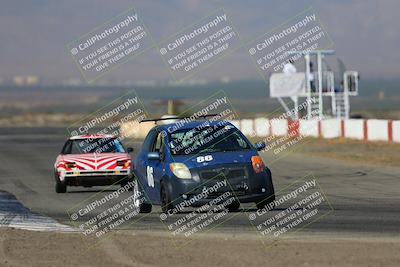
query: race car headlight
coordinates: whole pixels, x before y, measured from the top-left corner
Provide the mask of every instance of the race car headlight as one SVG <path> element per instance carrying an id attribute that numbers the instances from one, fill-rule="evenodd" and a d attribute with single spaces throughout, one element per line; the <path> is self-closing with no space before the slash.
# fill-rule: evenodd
<path id="1" fill-rule="evenodd" d="M 120 160 L 116 162 L 117 167 L 118 166 L 121 166 L 126 167 L 126 168 L 130 166 L 131 161 L 129 160 Z"/>
<path id="2" fill-rule="evenodd" d="M 187 166 L 183 163 L 172 163 L 168 166 L 170 166 L 170 169 L 175 176 L 181 179 L 191 179 L 192 177 L 191 173 Z"/>
<path id="3" fill-rule="evenodd" d="M 74 162 L 66 162 L 65 164 L 65 168 L 70 169 L 75 168 L 76 167 L 76 163 Z"/>
<path id="4" fill-rule="evenodd" d="M 261 157 L 259 156 L 252 156 L 251 159 L 252 164 L 254 172 L 256 173 L 260 173 L 265 170 L 265 165 Z"/>

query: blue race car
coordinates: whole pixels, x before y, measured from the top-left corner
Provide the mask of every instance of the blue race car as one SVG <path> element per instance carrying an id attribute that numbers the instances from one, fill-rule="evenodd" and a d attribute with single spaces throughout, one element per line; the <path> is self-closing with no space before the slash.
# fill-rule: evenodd
<path id="1" fill-rule="evenodd" d="M 203 119 L 194 121 L 186 121 L 183 117 L 172 123 L 157 125 L 150 130 L 134 163 L 135 184 L 134 191 L 134 201 L 140 212 L 145 213 L 151 212 L 152 205 L 161 205 L 163 213 L 169 213 L 182 202 L 189 203 L 193 207 L 200 206 L 227 192 L 232 192 L 236 199 L 227 206 L 228 211 L 238 210 L 241 203 L 254 202 L 258 208 L 262 208 L 275 200 L 274 189 L 270 170 L 264 164 L 257 152 L 265 148 L 265 143 L 261 142 L 252 145 L 246 137 L 234 126 L 230 122 L 223 120 L 212 121 Z M 143 121 L 159 121 L 164 119 L 147 119 Z M 207 188 L 215 189 L 207 192 Z M 199 194 L 204 197 L 199 198 Z"/>

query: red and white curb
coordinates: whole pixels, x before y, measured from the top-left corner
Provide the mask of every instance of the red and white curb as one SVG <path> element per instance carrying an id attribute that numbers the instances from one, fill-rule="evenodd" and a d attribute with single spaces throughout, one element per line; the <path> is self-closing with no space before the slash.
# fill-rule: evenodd
<path id="1" fill-rule="evenodd" d="M 336 138 L 341 137 L 360 140 L 375 141 L 400 142 L 400 121 L 396 120 L 361 119 L 349 119 L 345 120 L 339 119 L 311 120 L 270 119 L 263 118 L 257 118 L 253 119 L 244 119 L 231 121 L 234 125 L 242 131 L 245 135 L 261 137 L 274 136 L 285 136 L 289 135 L 294 137 L 299 136 L 305 136 L 327 138 Z"/>

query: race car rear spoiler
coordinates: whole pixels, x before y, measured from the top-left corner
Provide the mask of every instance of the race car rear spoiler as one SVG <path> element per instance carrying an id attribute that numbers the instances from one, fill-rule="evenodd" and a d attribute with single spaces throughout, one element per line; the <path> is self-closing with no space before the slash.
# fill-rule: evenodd
<path id="1" fill-rule="evenodd" d="M 141 120 L 139 123 L 145 122 L 149 122 L 153 121 L 154 122 L 168 120 L 180 120 L 190 118 L 194 115 L 190 116 L 182 117 L 172 117 L 158 118 L 153 118 L 155 119 L 150 118 Z M 218 114 L 208 114 L 206 115 L 197 115 L 194 117 L 199 118 L 204 118 L 218 116 Z"/>

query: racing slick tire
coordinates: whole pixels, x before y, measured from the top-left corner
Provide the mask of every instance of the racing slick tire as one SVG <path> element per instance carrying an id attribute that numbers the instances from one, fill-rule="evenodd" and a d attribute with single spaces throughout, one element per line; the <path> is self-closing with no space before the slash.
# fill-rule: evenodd
<path id="1" fill-rule="evenodd" d="M 238 201 L 234 201 L 225 208 L 227 208 L 229 212 L 234 212 L 239 210 L 240 206 L 240 202 Z"/>
<path id="2" fill-rule="evenodd" d="M 162 212 L 167 214 L 168 212 L 174 208 L 172 202 L 171 203 L 171 198 L 167 187 L 165 183 L 163 182 L 161 183 L 160 194 L 161 206 Z"/>
<path id="3" fill-rule="evenodd" d="M 133 189 L 133 199 L 134 205 L 139 211 L 139 213 L 150 213 L 152 210 L 152 205 L 148 203 L 144 203 L 141 199 L 141 195 L 139 189 L 137 180 L 135 179 L 133 183 L 134 183 Z"/>
<path id="4" fill-rule="evenodd" d="M 129 184 L 128 183 L 128 182 L 124 182 L 120 184 L 120 187 L 124 187 Z M 134 187 L 130 187 L 129 189 L 128 187 L 128 191 L 134 191 Z"/>
<path id="5" fill-rule="evenodd" d="M 273 203 L 274 199 L 275 201 L 274 197 L 271 201 L 271 197 L 268 198 L 263 200 L 257 203 L 256 204 L 257 209 L 262 209 L 268 205 L 268 204 Z M 275 204 L 271 204 L 273 205 L 269 207 L 271 207 L 271 211 L 275 206 Z"/>
<path id="6" fill-rule="evenodd" d="M 55 189 L 56 193 L 66 193 L 67 189 L 67 185 L 63 182 L 59 181 L 58 177 L 57 179 L 56 177 L 56 182 Z"/>
<path id="7" fill-rule="evenodd" d="M 259 202 L 256 203 L 257 210 L 258 209 L 262 209 L 266 206 L 268 205 L 271 207 L 271 211 L 275 206 L 274 203 L 272 206 L 268 204 L 270 204 L 274 202 L 275 200 L 275 194 L 273 185 L 272 180 L 272 174 L 269 168 L 266 167 L 265 170 L 267 174 L 268 180 L 268 187 L 271 188 L 272 192 L 272 194 L 268 197 Z"/>

